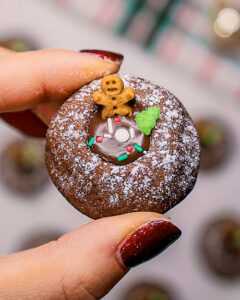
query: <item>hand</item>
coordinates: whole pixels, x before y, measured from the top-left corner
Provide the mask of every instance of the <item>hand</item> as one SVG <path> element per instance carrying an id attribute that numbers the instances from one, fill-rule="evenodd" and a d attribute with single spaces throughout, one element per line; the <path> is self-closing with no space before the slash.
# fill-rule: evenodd
<path id="1" fill-rule="evenodd" d="M 180 236 L 181 232 L 169 219 L 159 214 L 147 212 L 141 212 L 101 219 L 90 223 L 74 231 L 63 236 L 59 239 L 37 248 L 0 258 L 0 299 L 37 299 L 46 300 L 77 299 L 84 300 L 101 298 L 133 267 L 150 259 L 164 250 Z M 86 54 L 60 50 L 44 50 L 22 53 L 13 53 L 5 49 L 0 49 L 0 113 L 20 111 L 30 109 L 47 125 L 52 116 L 63 101 L 71 94 L 81 86 L 104 75 L 117 72 L 121 62 L 105 60 Z"/>

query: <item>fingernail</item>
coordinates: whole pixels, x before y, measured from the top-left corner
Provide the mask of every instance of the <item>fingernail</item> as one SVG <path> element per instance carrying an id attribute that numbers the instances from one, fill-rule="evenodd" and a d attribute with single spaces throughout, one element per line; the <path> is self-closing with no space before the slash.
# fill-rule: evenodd
<path id="1" fill-rule="evenodd" d="M 113 52 L 102 50 L 87 50 L 83 49 L 85 50 L 80 50 L 81 53 L 83 53 L 91 55 L 101 59 L 105 59 L 109 60 L 118 64 L 121 64 L 123 60 L 124 56 L 121 54 Z"/>
<path id="2" fill-rule="evenodd" d="M 0 114 L 0 118 L 2 119 L 10 125 L 16 128 L 25 134 L 29 136 L 36 137 L 46 137 L 47 127 L 31 110 L 27 110 L 25 111 L 4 113 Z"/>
<path id="3" fill-rule="evenodd" d="M 117 255 L 125 267 L 130 268 L 134 267 L 151 259 L 162 252 L 180 237 L 181 231 L 174 225 L 172 223 L 165 220 L 156 220 L 146 224 L 142 226 L 136 231 L 126 238 L 119 246 L 117 251 Z"/>

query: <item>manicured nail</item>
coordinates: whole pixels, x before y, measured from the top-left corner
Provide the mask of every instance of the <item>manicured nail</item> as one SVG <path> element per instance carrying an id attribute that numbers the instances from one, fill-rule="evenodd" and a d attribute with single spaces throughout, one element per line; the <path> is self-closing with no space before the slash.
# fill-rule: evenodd
<path id="1" fill-rule="evenodd" d="M 126 238 L 119 246 L 117 255 L 121 260 L 124 266 L 131 268 L 136 266 L 151 259 L 162 252 L 181 236 L 181 231 L 174 225 L 172 223 L 165 220 L 156 220 L 146 224 L 142 226 L 136 231 Z"/>
<path id="2" fill-rule="evenodd" d="M 121 64 L 124 57 L 122 54 L 112 52 L 103 50 L 80 50 L 81 53 L 89 54 L 102 59 L 107 59 L 118 64 Z"/>
<path id="3" fill-rule="evenodd" d="M 0 118 L 2 119 L 10 125 L 16 128 L 25 134 L 29 136 L 36 137 L 46 137 L 47 127 L 31 110 L 27 110 L 25 111 L 4 113 L 0 114 Z"/>

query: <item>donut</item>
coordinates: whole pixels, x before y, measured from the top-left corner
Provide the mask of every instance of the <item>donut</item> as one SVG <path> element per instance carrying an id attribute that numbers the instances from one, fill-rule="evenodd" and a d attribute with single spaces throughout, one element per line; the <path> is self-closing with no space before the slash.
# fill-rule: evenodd
<path id="1" fill-rule="evenodd" d="M 2 39 L 0 41 L 0 46 L 11 50 L 17 52 L 21 52 L 35 50 L 37 49 L 36 44 L 32 39 L 19 37 L 14 37 L 16 38 L 12 38 Z"/>
<path id="2" fill-rule="evenodd" d="M 224 165 L 230 157 L 231 155 L 233 143 L 232 139 L 231 134 L 226 125 L 222 121 L 212 118 L 204 119 L 200 119 L 194 122 L 199 135 L 201 151 L 200 169 L 208 171 L 209 170 L 213 170 Z"/>
<path id="3" fill-rule="evenodd" d="M 53 118 L 47 131 L 45 156 L 46 164 L 50 177 L 57 188 L 72 205 L 84 214 L 94 219 L 137 211 L 149 211 L 164 213 L 184 199 L 193 188 L 196 181 L 199 168 L 200 150 L 198 135 L 192 120 L 184 107 L 175 96 L 165 89 L 145 79 L 130 75 L 120 76 L 126 89 L 113 87 L 116 82 L 115 77 L 109 81 L 109 93 L 116 91 L 117 95 L 104 95 L 100 92 L 102 79 L 96 80 L 82 87 L 65 102 Z M 123 116 L 116 113 L 123 102 L 130 107 L 122 110 Z M 101 113 L 105 107 L 107 116 Z M 134 98 L 132 92 L 128 88 L 134 89 Z M 117 101 L 116 105 L 110 101 Z"/>
<path id="4" fill-rule="evenodd" d="M 9 188 L 11 191 L 15 192 L 19 195 L 23 196 L 24 199 L 36 199 L 32 197 L 43 191 L 49 182 L 48 173 L 47 173 L 44 161 L 44 151 L 45 147 L 43 141 L 25 138 L 13 140 L 8 144 L 7 144 L 0 155 L 0 177 L 3 182 L 5 187 Z"/>
<path id="5" fill-rule="evenodd" d="M 239 216 L 232 214 L 221 214 L 223 215 L 216 216 L 207 222 L 202 230 L 199 244 L 200 244 L 201 255 L 206 265 L 214 274 L 223 278 L 231 280 L 240 277 L 240 227 Z"/>
<path id="6" fill-rule="evenodd" d="M 153 282 L 149 281 L 149 279 L 146 279 L 146 281 L 142 281 L 134 283 L 127 291 L 123 297 L 120 299 L 125 300 L 162 300 L 171 300 L 176 299 L 175 296 L 175 292 L 176 291 L 172 292 L 172 287 L 165 284 L 165 283 L 153 281 Z"/>
<path id="7" fill-rule="evenodd" d="M 48 243 L 52 241 L 55 241 L 61 237 L 64 233 L 57 230 L 49 229 L 47 229 L 45 230 L 33 232 L 29 234 L 25 234 L 25 237 L 21 243 L 19 247 L 16 248 L 17 252 L 38 247 Z"/>

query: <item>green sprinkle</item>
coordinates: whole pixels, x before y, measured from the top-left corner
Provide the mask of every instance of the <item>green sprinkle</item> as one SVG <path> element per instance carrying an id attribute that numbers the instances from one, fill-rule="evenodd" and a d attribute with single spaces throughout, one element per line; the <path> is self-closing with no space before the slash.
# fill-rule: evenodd
<path id="1" fill-rule="evenodd" d="M 143 148 L 136 144 L 134 145 L 134 149 L 138 151 L 138 152 L 142 152 L 143 150 Z"/>
<path id="2" fill-rule="evenodd" d="M 88 141 L 88 146 L 91 147 L 92 146 L 94 142 L 94 138 L 92 136 L 89 142 Z"/>
<path id="3" fill-rule="evenodd" d="M 126 160 L 128 157 L 128 155 L 126 154 L 119 156 L 117 160 L 120 162 Z"/>

